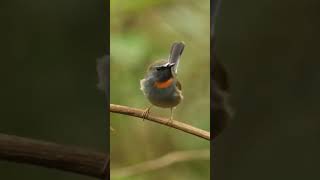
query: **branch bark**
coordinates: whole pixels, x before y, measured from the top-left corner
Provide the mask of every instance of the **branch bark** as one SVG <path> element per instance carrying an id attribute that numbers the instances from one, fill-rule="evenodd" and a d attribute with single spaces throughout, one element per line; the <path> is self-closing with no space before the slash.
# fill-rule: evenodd
<path id="1" fill-rule="evenodd" d="M 206 149 L 202 150 L 198 150 L 180 151 L 172 152 L 165 155 L 161 157 L 156 159 L 143 162 L 139 164 L 134 165 L 113 170 L 111 170 L 111 176 L 115 178 L 120 178 L 132 176 L 142 174 L 147 172 L 152 171 L 169 166 L 175 163 L 188 161 L 199 160 L 210 160 L 210 151 L 209 149 Z"/>
<path id="2" fill-rule="evenodd" d="M 193 135 L 196 136 L 200 137 L 207 140 L 210 140 L 210 132 L 200 129 L 184 123 L 174 120 L 173 119 L 171 123 L 167 118 L 165 118 L 154 116 L 149 115 L 144 119 L 151 121 L 170 127 L 180 130 Z M 142 118 L 143 118 L 143 114 L 144 110 L 120 105 L 110 104 L 110 112 L 122 114 L 135 117 Z"/>
<path id="3" fill-rule="evenodd" d="M 109 172 L 107 172 L 109 169 L 109 160 L 108 156 L 102 153 L 83 149 L 78 147 L 74 147 L 62 145 L 54 143 L 36 140 L 11 135 L 1 134 L 0 132 L 0 160 L 4 160 L 35 165 L 67 171 L 89 176 L 94 177 L 107 179 L 105 178 L 109 177 Z M 104 167 L 106 164 L 107 161 L 108 163 L 107 167 Z"/>

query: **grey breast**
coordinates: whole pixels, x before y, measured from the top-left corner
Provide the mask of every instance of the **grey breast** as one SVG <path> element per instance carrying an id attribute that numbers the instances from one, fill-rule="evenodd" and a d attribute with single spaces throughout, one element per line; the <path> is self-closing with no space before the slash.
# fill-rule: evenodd
<path id="1" fill-rule="evenodd" d="M 182 98 L 181 93 L 177 88 L 176 86 L 176 82 L 173 82 L 169 87 L 161 89 L 154 87 L 154 81 L 151 79 L 144 79 L 140 81 L 141 87 L 141 89 L 152 104 L 160 107 L 167 108 L 173 107 L 179 104 Z"/>

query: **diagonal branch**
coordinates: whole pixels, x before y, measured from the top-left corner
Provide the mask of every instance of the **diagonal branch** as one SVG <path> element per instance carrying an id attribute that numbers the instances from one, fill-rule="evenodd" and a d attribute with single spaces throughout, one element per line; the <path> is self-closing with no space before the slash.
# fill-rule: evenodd
<path id="1" fill-rule="evenodd" d="M 115 178 L 127 177 L 137 175 L 151 171 L 166 167 L 171 165 L 175 163 L 188 161 L 199 160 L 210 160 L 210 151 L 209 149 L 206 149 L 202 150 L 198 150 L 178 151 L 172 152 L 165 155 L 161 157 L 156 159 L 143 162 L 142 163 L 126 167 L 121 168 L 119 169 L 111 170 L 111 176 Z"/>
<path id="2" fill-rule="evenodd" d="M 210 132 L 200 129 L 184 123 L 174 120 L 171 121 L 173 122 L 169 122 L 167 118 L 165 118 L 154 116 L 148 115 L 148 116 L 144 118 L 144 119 L 158 123 L 169 127 L 173 127 L 174 128 L 199 137 L 203 138 L 207 140 L 210 140 Z M 130 107 L 120 105 L 110 104 L 110 112 L 122 114 L 130 116 L 138 117 L 139 118 L 143 118 L 143 116 L 144 110 Z"/>
<path id="3" fill-rule="evenodd" d="M 36 140 L 11 135 L 1 134 L 0 132 L 0 160 L 5 160 L 14 162 L 31 164 L 51 168 L 72 172 L 93 177 L 102 178 L 108 177 L 109 172 L 103 172 L 109 169 L 109 167 L 104 168 L 105 163 L 109 161 L 108 157 L 103 153 L 87 150 L 81 148 L 62 145 L 54 143 Z"/>

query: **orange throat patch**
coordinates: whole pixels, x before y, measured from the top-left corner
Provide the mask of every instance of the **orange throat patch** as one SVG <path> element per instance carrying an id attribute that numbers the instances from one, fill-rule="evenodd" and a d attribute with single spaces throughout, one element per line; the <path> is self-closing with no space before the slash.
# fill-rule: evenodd
<path id="1" fill-rule="evenodd" d="M 167 81 L 161 82 L 155 82 L 154 85 L 156 88 L 163 89 L 169 87 L 173 82 L 173 78 L 168 79 Z"/>

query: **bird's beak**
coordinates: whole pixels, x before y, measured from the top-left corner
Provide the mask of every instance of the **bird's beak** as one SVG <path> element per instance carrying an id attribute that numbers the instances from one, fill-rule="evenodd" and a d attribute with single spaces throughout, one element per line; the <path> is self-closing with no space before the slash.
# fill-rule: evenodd
<path id="1" fill-rule="evenodd" d="M 169 62 L 168 67 L 173 67 L 176 63 L 170 63 Z"/>
<path id="2" fill-rule="evenodd" d="M 174 66 L 176 63 L 171 63 L 167 62 L 169 63 L 164 64 L 162 67 L 170 68 Z"/>

